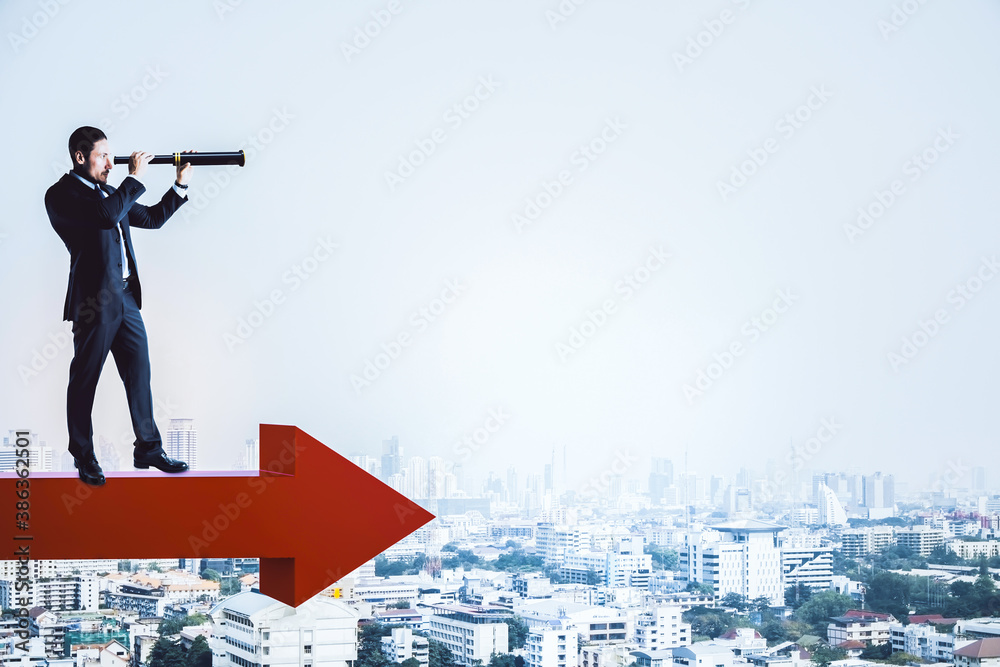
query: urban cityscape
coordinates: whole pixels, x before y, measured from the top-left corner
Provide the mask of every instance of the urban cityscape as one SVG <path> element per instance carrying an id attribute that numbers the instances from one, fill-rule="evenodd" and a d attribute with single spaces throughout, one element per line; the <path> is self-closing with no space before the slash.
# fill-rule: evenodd
<path id="1" fill-rule="evenodd" d="M 771 460 L 759 471 L 744 467 L 731 477 L 688 472 L 683 454 L 624 463 L 574 489 L 566 488 L 564 452 L 475 480 L 449 459 L 409 455 L 405 443 L 395 436 L 383 440 L 377 452 L 350 454 L 351 462 L 432 512 L 436 518 L 296 609 L 260 593 L 259 561 L 253 557 L 130 559 L 123 545 L 121 559 L 29 561 L 29 590 L 23 589 L 24 562 L 0 562 L 2 667 L 278 667 L 282 665 L 356 667 L 649 667 L 785 667 L 944 664 L 966 667 L 1000 664 L 1000 497 L 992 493 L 984 466 L 942 472 L 925 489 L 897 483 L 893 471 L 781 469 Z M 171 419 L 165 431 L 165 451 L 198 469 L 198 431 L 194 419 Z M 72 470 L 72 459 L 31 432 L 30 463 L 33 472 Z M 247 438 L 232 468 L 257 470 L 258 440 Z M 107 471 L 123 468 L 113 442 L 99 437 L 98 454 Z M 14 432 L 0 446 L 0 471 L 14 470 Z"/>

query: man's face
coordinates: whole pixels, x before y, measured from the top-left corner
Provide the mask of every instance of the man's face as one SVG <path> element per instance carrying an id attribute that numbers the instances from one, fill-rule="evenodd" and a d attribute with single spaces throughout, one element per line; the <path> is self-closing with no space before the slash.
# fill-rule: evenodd
<path id="1" fill-rule="evenodd" d="M 82 151 L 75 152 L 76 171 L 81 171 L 94 181 L 103 184 L 107 183 L 107 178 L 113 166 L 112 158 L 107 139 L 102 139 L 95 143 L 89 157 L 85 158 Z"/>

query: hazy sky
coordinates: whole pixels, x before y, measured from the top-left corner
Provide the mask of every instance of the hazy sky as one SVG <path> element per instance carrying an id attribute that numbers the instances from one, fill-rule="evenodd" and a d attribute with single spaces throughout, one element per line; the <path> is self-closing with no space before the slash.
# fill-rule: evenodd
<path id="1" fill-rule="evenodd" d="M 407 453 L 462 460 L 468 470 L 539 470 L 552 448 L 568 448 L 571 484 L 580 484 L 622 459 L 669 456 L 709 475 L 786 457 L 789 448 L 822 434 L 805 455 L 806 467 L 893 471 L 922 482 L 952 466 L 986 465 L 994 481 L 1000 308 L 998 205 L 1000 7 L 994 2 L 845 1 L 836 3 L 563 1 L 270 3 L 254 2 L 90 3 L 35 0 L 0 4 L 0 66 L 7 148 L 2 165 L 8 211 L 1 219 L 0 430 L 29 427 L 60 452 L 66 446 L 65 390 L 72 347 L 61 319 L 69 255 L 47 220 L 42 195 L 67 167 L 66 138 L 77 125 L 96 124 L 108 132 L 114 152 L 246 149 L 251 156 L 244 169 L 197 168 L 189 202 L 160 230 L 134 232 L 162 432 L 171 416 L 197 419 L 202 468 L 229 468 L 260 422 L 295 424 L 342 453 L 377 452 L 382 439 L 397 434 Z M 94 427 L 128 457 L 131 441 L 123 388 L 110 360 L 99 388 Z M 150 167 L 143 203 L 155 203 L 173 179 L 172 167 Z M 474 448 L 455 444 L 488 424 L 495 431 Z M 115 185 L 128 173 L 122 165 L 110 175 Z"/>

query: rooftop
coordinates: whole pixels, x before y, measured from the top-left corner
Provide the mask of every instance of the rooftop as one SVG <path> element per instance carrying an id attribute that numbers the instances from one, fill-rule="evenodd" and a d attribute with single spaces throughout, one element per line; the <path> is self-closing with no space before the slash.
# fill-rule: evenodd
<path id="1" fill-rule="evenodd" d="M 954 656 L 960 656 L 979 659 L 1000 657 L 1000 637 L 992 637 L 979 640 L 954 651 Z"/>

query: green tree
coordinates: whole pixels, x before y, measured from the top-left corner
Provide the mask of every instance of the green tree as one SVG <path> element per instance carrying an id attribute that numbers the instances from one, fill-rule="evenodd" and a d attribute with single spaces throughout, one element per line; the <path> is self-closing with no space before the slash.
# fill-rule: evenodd
<path id="1" fill-rule="evenodd" d="M 178 617 L 162 620 L 158 628 L 159 634 L 164 637 L 179 633 L 185 627 L 201 625 L 207 621 L 208 617 L 203 614 L 190 614 L 185 617 Z"/>
<path id="2" fill-rule="evenodd" d="M 186 667 L 186 658 L 184 649 L 178 645 L 161 636 L 154 645 L 150 652 L 149 667 Z"/>
<path id="3" fill-rule="evenodd" d="M 911 602 L 911 585 L 915 580 L 911 577 L 890 572 L 880 572 L 869 579 L 866 585 L 866 593 L 865 600 L 868 607 L 875 611 L 892 614 L 898 619 L 907 617 Z M 915 581 L 917 583 L 924 583 L 923 579 Z"/>
<path id="4" fill-rule="evenodd" d="M 598 585 L 601 581 L 601 577 L 592 569 L 588 569 L 586 573 L 586 585 Z"/>
<path id="5" fill-rule="evenodd" d="M 445 644 L 433 639 L 429 639 L 429 667 L 455 667 L 454 656 Z"/>
<path id="6" fill-rule="evenodd" d="M 826 637 L 826 628 L 831 617 L 840 616 L 855 604 L 851 597 L 831 591 L 825 591 L 814 595 L 793 613 L 793 619 L 809 624 L 814 634 L 822 637 Z"/>
<path id="7" fill-rule="evenodd" d="M 891 654 L 885 661 L 889 664 L 902 666 L 914 663 L 918 663 L 922 662 L 920 658 L 912 654 L 906 652 L 900 651 Z"/>
<path id="8" fill-rule="evenodd" d="M 411 657 L 403 661 L 401 664 L 402 667 L 420 667 L 421 664 L 419 660 Z"/>
<path id="9" fill-rule="evenodd" d="M 240 581 L 234 577 L 230 577 L 221 581 L 220 586 L 220 595 L 226 596 L 230 596 L 240 592 L 242 588 Z"/>
<path id="10" fill-rule="evenodd" d="M 725 595 L 719 602 L 720 605 L 726 608 L 732 608 L 738 611 L 745 611 L 747 607 L 745 596 L 737 593 L 731 592 Z"/>
<path id="11" fill-rule="evenodd" d="M 212 652 L 204 636 L 198 635 L 192 643 L 191 647 L 187 650 L 186 661 L 186 667 L 212 667 Z"/>
<path id="12" fill-rule="evenodd" d="M 219 582 L 221 581 L 221 574 L 217 571 L 211 568 L 207 568 L 201 571 L 201 575 L 202 579 Z"/>
<path id="13" fill-rule="evenodd" d="M 693 581 L 689 581 L 685 589 L 686 592 L 696 593 L 706 595 L 714 595 L 714 589 L 711 584 Z"/>
<path id="14" fill-rule="evenodd" d="M 714 639 L 735 627 L 740 627 L 746 623 L 745 619 L 736 617 L 730 614 L 717 609 L 705 607 L 695 607 L 681 615 L 684 621 L 691 624 L 691 634 Z"/>
<path id="15" fill-rule="evenodd" d="M 118 572 L 132 572 L 132 565 L 131 561 L 127 560 L 122 560 L 118 562 Z"/>
<path id="16" fill-rule="evenodd" d="M 809 600 L 812 596 L 813 592 L 812 588 L 801 582 L 796 583 L 798 584 L 786 588 L 785 593 L 785 601 L 786 605 L 796 609 Z"/>
<path id="17" fill-rule="evenodd" d="M 391 629 L 377 622 L 372 622 L 361 627 L 358 645 L 358 654 L 357 667 L 387 667 L 391 664 L 382 651 L 381 644 L 381 637 L 390 635 Z"/>
<path id="18" fill-rule="evenodd" d="M 516 660 L 514 655 L 507 653 L 499 654 L 493 653 L 487 667 L 516 667 Z"/>
<path id="19" fill-rule="evenodd" d="M 520 617 L 515 615 L 515 616 L 503 619 L 508 626 L 508 651 L 524 648 L 528 633 L 528 626 Z"/>
<path id="20" fill-rule="evenodd" d="M 393 606 L 393 608 L 402 610 L 410 608 L 410 603 L 408 600 L 404 600 L 400 599 Z"/>
<path id="21" fill-rule="evenodd" d="M 841 660 L 847 657 L 846 651 L 839 648 L 829 646 L 825 644 L 817 644 L 812 653 L 811 660 L 821 667 L 828 667 L 830 663 L 837 660 Z"/>

